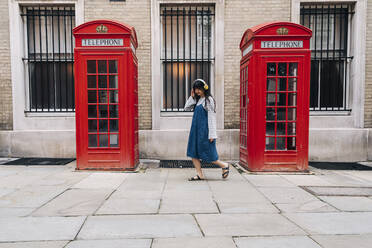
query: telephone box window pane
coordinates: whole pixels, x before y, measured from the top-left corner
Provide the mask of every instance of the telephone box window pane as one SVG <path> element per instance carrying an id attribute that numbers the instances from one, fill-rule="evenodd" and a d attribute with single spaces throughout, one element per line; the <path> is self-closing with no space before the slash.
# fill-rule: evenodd
<path id="1" fill-rule="evenodd" d="M 275 137 L 266 137 L 266 150 L 274 150 L 275 146 Z"/>
<path id="2" fill-rule="evenodd" d="M 110 75 L 109 78 L 109 88 L 118 88 L 118 76 L 116 75 Z"/>
<path id="3" fill-rule="evenodd" d="M 286 91 L 287 89 L 287 79 L 285 78 L 279 78 L 278 81 L 279 79 L 278 91 Z"/>
<path id="4" fill-rule="evenodd" d="M 266 120 L 275 120 L 275 108 L 267 108 L 266 111 Z"/>
<path id="5" fill-rule="evenodd" d="M 278 76 L 286 76 L 287 74 L 287 63 L 279 63 L 278 66 Z"/>
<path id="6" fill-rule="evenodd" d="M 88 120 L 88 132 L 97 132 L 97 120 Z"/>
<path id="7" fill-rule="evenodd" d="M 99 93 L 99 98 L 98 102 L 101 103 L 107 103 L 108 100 L 107 97 L 108 99 L 107 95 L 107 91 L 100 90 Z"/>
<path id="8" fill-rule="evenodd" d="M 276 91 L 276 79 L 274 78 L 268 78 L 267 81 L 267 91 Z"/>
<path id="9" fill-rule="evenodd" d="M 96 91 L 94 90 L 92 91 L 88 91 L 88 103 L 95 103 L 97 102 L 97 98 Z"/>
<path id="10" fill-rule="evenodd" d="M 113 118 L 117 118 L 118 116 L 118 105 L 111 105 L 109 106 L 110 112 L 110 117 Z"/>
<path id="11" fill-rule="evenodd" d="M 296 93 L 289 93 L 288 96 L 288 106 L 296 106 L 297 103 L 296 98 Z"/>
<path id="12" fill-rule="evenodd" d="M 94 75 L 88 75 L 88 84 L 87 82 L 88 88 L 94 88 L 98 87 L 96 85 L 96 76 Z"/>
<path id="13" fill-rule="evenodd" d="M 287 126 L 288 130 L 287 131 L 288 135 L 296 135 L 296 123 L 290 123 L 292 122 L 288 123 L 288 128 Z"/>
<path id="14" fill-rule="evenodd" d="M 115 60 L 110 60 L 109 63 L 109 73 L 117 73 L 117 61 Z"/>
<path id="15" fill-rule="evenodd" d="M 288 120 L 296 120 L 296 108 L 289 108 L 288 111 Z"/>
<path id="16" fill-rule="evenodd" d="M 88 146 L 91 147 L 97 147 L 97 135 L 95 134 L 89 134 L 88 137 Z"/>
<path id="17" fill-rule="evenodd" d="M 277 120 L 282 121 L 286 120 L 286 108 L 278 108 L 277 111 Z"/>
<path id="18" fill-rule="evenodd" d="M 88 118 L 96 118 L 97 116 L 97 106 L 95 105 L 88 105 Z"/>
<path id="19" fill-rule="evenodd" d="M 278 97 L 277 107 L 278 106 L 286 106 L 286 93 L 278 93 L 277 97 Z"/>
<path id="20" fill-rule="evenodd" d="M 99 105 L 99 117 L 104 117 L 102 118 L 108 117 L 108 106 L 106 105 Z"/>
<path id="21" fill-rule="evenodd" d="M 275 93 L 268 93 L 267 96 L 267 100 L 266 105 L 269 106 L 275 106 Z"/>
<path id="22" fill-rule="evenodd" d="M 288 137 L 287 140 L 287 149 L 290 150 L 296 150 L 296 137 Z"/>
<path id="23" fill-rule="evenodd" d="M 267 75 L 270 76 L 275 76 L 276 74 L 276 63 L 268 63 L 267 66 Z"/>
<path id="24" fill-rule="evenodd" d="M 277 145 L 276 149 L 279 150 L 285 150 L 285 137 L 277 137 L 277 142 L 276 147 Z"/>
<path id="25" fill-rule="evenodd" d="M 110 147 L 118 147 L 118 135 L 116 134 L 110 134 Z"/>
<path id="26" fill-rule="evenodd" d="M 284 122 L 278 122 L 277 125 L 277 135 L 285 135 L 285 131 L 286 123 Z"/>
<path id="27" fill-rule="evenodd" d="M 114 91 L 110 91 L 110 103 L 118 103 L 118 91 L 116 90 Z"/>
<path id="28" fill-rule="evenodd" d="M 102 132 L 107 132 L 108 130 L 108 120 L 99 120 L 99 131 Z"/>
<path id="29" fill-rule="evenodd" d="M 289 63 L 289 76 L 297 76 L 297 63 Z"/>
<path id="30" fill-rule="evenodd" d="M 297 81 L 297 79 L 295 78 L 289 78 L 288 81 L 288 91 L 296 91 L 297 89 L 296 85 Z"/>
<path id="31" fill-rule="evenodd" d="M 275 135 L 275 123 L 273 122 L 267 122 L 266 125 L 266 135 Z"/>
<path id="32" fill-rule="evenodd" d="M 98 73 L 107 73 L 107 61 L 105 60 L 99 60 L 98 63 Z"/>
<path id="33" fill-rule="evenodd" d="M 107 88 L 107 76 L 105 75 L 99 75 L 98 83 L 98 87 L 101 88 Z"/>
<path id="34" fill-rule="evenodd" d="M 87 63 L 87 72 L 90 73 L 96 73 L 96 61 L 94 60 L 88 60 Z"/>
<path id="35" fill-rule="evenodd" d="M 106 134 L 103 134 L 99 135 L 99 147 L 108 147 L 108 135 Z"/>
<path id="36" fill-rule="evenodd" d="M 118 130 L 118 120 L 110 120 L 110 132 L 117 132 Z"/>

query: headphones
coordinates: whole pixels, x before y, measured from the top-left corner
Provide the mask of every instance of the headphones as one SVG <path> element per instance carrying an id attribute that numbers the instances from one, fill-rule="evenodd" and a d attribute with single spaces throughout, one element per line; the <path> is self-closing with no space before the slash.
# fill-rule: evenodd
<path id="1" fill-rule="evenodd" d="M 206 82 L 202 79 L 196 79 L 194 82 L 194 83 L 198 81 L 202 82 L 204 85 L 204 89 L 207 90 L 208 90 L 209 87 L 208 86 Z"/>

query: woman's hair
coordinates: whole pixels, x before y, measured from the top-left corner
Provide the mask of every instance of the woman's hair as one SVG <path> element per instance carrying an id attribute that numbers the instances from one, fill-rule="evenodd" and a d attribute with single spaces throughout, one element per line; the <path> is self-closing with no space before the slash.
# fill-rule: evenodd
<path id="1" fill-rule="evenodd" d="M 212 95 L 211 95 L 209 86 L 206 84 L 204 80 L 200 79 L 196 79 L 193 84 L 193 91 L 195 92 L 195 89 L 198 89 L 203 91 L 205 96 L 205 108 L 208 100 L 209 104 L 210 102 L 209 97 L 213 97 L 212 98 L 214 102 L 214 111 L 215 113 L 216 106 L 216 102 Z M 196 94 L 195 93 L 196 102 L 196 104 L 199 100 L 200 98 L 201 97 Z"/>

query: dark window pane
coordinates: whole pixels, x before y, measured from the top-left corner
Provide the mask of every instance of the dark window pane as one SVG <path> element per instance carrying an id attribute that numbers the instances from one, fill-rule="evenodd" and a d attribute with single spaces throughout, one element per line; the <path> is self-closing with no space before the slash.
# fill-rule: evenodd
<path id="1" fill-rule="evenodd" d="M 275 137 L 266 137 L 266 150 L 274 150 L 275 146 Z"/>
<path id="2" fill-rule="evenodd" d="M 110 75 L 109 78 L 109 88 L 118 88 L 118 76 L 116 75 Z"/>
<path id="3" fill-rule="evenodd" d="M 266 102 L 266 106 L 275 106 L 275 95 L 277 94 L 273 93 L 268 93 L 267 96 Z"/>
<path id="4" fill-rule="evenodd" d="M 343 87 L 344 81 L 343 83 L 344 77 L 344 61 L 328 61 L 326 60 L 321 62 L 321 74 L 320 101 L 321 107 L 343 107 L 343 100 L 344 94 Z"/>
<path id="5" fill-rule="evenodd" d="M 95 105 L 88 105 L 88 118 L 96 118 L 97 116 L 97 106 Z"/>
<path id="6" fill-rule="evenodd" d="M 97 97 L 96 92 L 95 90 L 92 90 L 88 91 L 88 103 L 96 103 L 97 101 Z"/>
<path id="7" fill-rule="evenodd" d="M 96 61 L 94 60 L 88 60 L 87 63 L 87 72 L 90 73 L 96 73 Z"/>
<path id="8" fill-rule="evenodd" d="M 118 116 L 118 105 L 109 105 L 110 113 L 110 117 L 113 118 L 117 118 Z"/>
<path id="9" fill-rule="evenodd" d="M 286 123 L 284 122 L 278 122 L 277 125 L 277 135 L 285 135 L 285 131 Z"/>
<path id="10" fill-rule="evenodd" d="M 96 76 L 94 75 L 88 75 L 88 79 L 87 82 L 88 80 L 87 86 L 88 84 L 88 88 L 96 88 Z"/>
<path id="11" fill-rule="evenodd" d="M 88 120 L 88 132 L 97 132 L 97 120 Z"/>
<path id="12" fill-rule="evenodd" d="M 276 74 L 276 63 L 267 63 L 267 75 L 270 76 L 275 76 Z"/>
<path id="13" fill-rule="evenodd" d="M 278 93 L 277 95 L 278 99 L 277 106 L 286 106 L 286 93 Z"/>
<path id="14" fill-rule="evenodd" d="M 266 125 L 266 135 L 275 135 L 275 123 L 273 122 L 267 122 Z"/>
<path id="15" fill-rule="evenodd" d="M 107 103 L 108 99 L 107 95 L 107 91 L 105 90 L 99 90 L 98 93 L 99 93 L 99 97 L 98 102 L 101 103 Z"/>
<path id="16" fill-rule="evenodd" d="M 278 78 L 279 82 L 278 91 L 286 91 L 287 89 L 287 79 L 285 78 Z"/>
<path id="17" fill-rule="evenodd" d="M 277 120 L 282 120 L 280 121 L 286 120 L 286 108 L 278 108 L 277 111 Z"/>
<path id="18" fill-rule="evenodd" d="M 111 90 L 110 93 L 110 103 L 117 103 L 119 102 L 118 95 L 118 91 L 116 90 Z"/>
<path id="19" fill-rule="evenodd" d="M 278 76 L 286 76 L 287 74 L 287 63 L 279 63 L 278 66 Z"/>
<path id="20" fill-rule="evenodd" d="M 106 134 L 100 134 L 99 137 L 99 147 L 108 147 L 108 135 Z"/>
<path id="21" fill-rule="evenodd" d="M 99 105 L 99 117 L 106 118 L 104 117 L 108 117 L 108 106 L 106 105 Z"/>
<path id="22" fill-rule="evenodd" d="M 105 75 L 99 75 L 98 82 L 98 87 L 101 88 L 107 88 L 107 76 Z"/>
<path id="23" fill-rule="evenodd" d="M 110 120 L 110 132 L 117 132 L 118 130 L 118 120 Z"/>
<path id="24" fill-rule="evenodd" d="M 107 61 L 105 60 L 99 60 L 98 63 L 98 73 L 107 73 Z"/>
<path id="25" fill-rule="evenodd" d="M 289 78 L 288 81 L 288 91 L 296 91 L 297 89 L 297 78 Z"/>
<path id="26" fill-rule="evenodd" d="M 287 124 L 289 125 L 288 126 L 287 129 L 288 127 L 287 134 L 290 135 L 296 135 L 296 123 L 292 122 L 294 123 L 291 122 Z"/>
<path id="27" fill-rule="evenodd" d="M 288 111 L 288 120 L 296 120 L 296 108 L 289 108 Z"/>
<path id="28" fill-rule="evenodd" d="M 267 81 L 267 91 L 276 91 L 276 79 L 274 78 L 268 78 Z"/>
<path id="29" fill-rule="evenodd" d="M 289 76 L 297 76 L 297 69 L 298 63 L 289 63 L 289 70 L 288 68 L 289 72 Z"/>
<path id="30" fill-rule="evenodd" d="M 108 120 L 99 120 L 99 131 L 102 132 L 108 132 Z"/>
<path id="31" fill-rule="evenodd" d="M 296 150 L 296 137 L 288 137 L 287 140 L 287 146 L 288 148 L 286 149 L 291 150 Z"/>
<path id="32" fill-rule="evenodd" d="M 266 120 L 275 120 L 275 108 L 266 108 Z"/>
<path id="33" fill-rule="evenodd" d="M 109 63 L 109 73 L 116 73 L 118 72 L 117 67 L 117 61 L 115 60 L 110 60 Z"/>
<path id="34" fill-rule="evenodd" d="M 316 61 L 312 60 L 311 63 L 311 67 L 310 86 L 310 107 L 312 108 L 316 108 L 319 106 L 318 103 L 318 99 L 319 81 L 319 61 Z"/>
<path id="35" fill-rule="evenodd" d="M 297 105 L 296 96 L 297 96 L 296 93 L 288 93 L 288 106 L 295 106 Z"/>
<path id="36" fill-rule="evenodd" d="M 276 150 L 285 150 L 285 137 L 277 137 L 277 142 L 276 147 L 277 145 Z"/>
<path id="37" fill-rule="evenodd" d="M 97 147 L 97 135 L 95 134 L 89 134 L 88 137 L 88 147 Z"/>

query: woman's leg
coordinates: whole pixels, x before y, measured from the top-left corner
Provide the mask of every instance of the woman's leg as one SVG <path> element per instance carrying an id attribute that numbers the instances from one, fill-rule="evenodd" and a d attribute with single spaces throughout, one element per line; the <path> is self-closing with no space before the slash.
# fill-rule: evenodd
<path id="1" fill-rule="evenodd" d="M 199 175 L 200 178 L 204 179 L 204 176 L 202 171 L 201 166 L 200 160 L 196 158 L 192 158 L 192 161 L 196 170 L 198 175 Z"/>
<path id="2" fill-rule="evenodd" d="M 217 165 L 221 167 L 221 168 L 225 168 L 228 167 L 228 163 L 223 162 L 219 160 L 215 161 L 212 162 L 212 163 Z"/>

